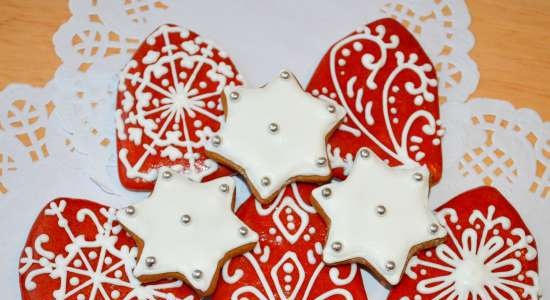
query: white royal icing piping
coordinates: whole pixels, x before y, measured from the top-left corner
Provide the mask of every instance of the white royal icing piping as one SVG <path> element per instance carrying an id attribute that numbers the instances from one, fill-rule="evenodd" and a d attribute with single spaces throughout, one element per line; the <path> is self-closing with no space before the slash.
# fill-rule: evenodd
<path id="1" fill-rule="evenodd" d="M 270 198 L 287 183 L 290 178 L 301 176 L 330 176 L 330 169 L 327 162 L 321 166 L 316 163 L 319 158 L 327 159 L 325 138 L 345 115 L 344 109 L 331 100 L 320 100 L 303 91 L 295 77 L 290 73 L 287 79 L 278 77 L 263 88 L 228 87 L 224 91 L 227 101 L 226 122 L 222 124 L 218 134 L 221 138 L 221 143 L 218 147 L 208 142 L 206 149 L 223 157 L 244 169 L 245 175 L 263 200 Z M 271 123 L 278 124 L 278 130 L 275 134 L 268 130 Z M 231 100 L 230 94 L 236 91 L 239 95 L 238 100 Z M 270 184 L 266 186 L 261 183 L 263 177 L 269 178 Z M 333 113 L 328 111 L 331 104 L 335 109 Z"/>
<path id="2" fill-rule="evenodd" d="M 438 130 L 438 121 L 430 111 L 419 108 L 405 120 L 394 118 L 390 121 L 390 112 L 395 111 L 399 106 L 400 100 L 391 95 L 392 93 L 400 89 L 394 81 L 401 72 L 408 71 L 416 75 L 418 82 L 416 87 L 412 81 L 406 83 L 403 87 L 408 94 L 415 97 L 414 103 L 416 107 L 424 101 L 431 102 L 435 101 L 435 95 L 429 91 L 429 87 L 437 87 L 437 79 L 428 76 L 433 67 L 428 63 L 418 64 L 418 54 L 412 52 L 407 58 L 402 51 L 397 51 L 395 55 L 397 66 L 389 75 L 383 86 L 378 86 L 375 82 L 380 70 L 384 67 L 388 59 L 388 50 L 400 47 L 399 37 L 388 32 L 385 26 L 379 24 L 374 31 L 367 27 L 363 27 L 356 33 L 336 43 L 329 52 L 330 82 L 335 91 L 335 98 L 345 108 L 349 122 L 340 125 L 339 130 L 348 132 L 357 137 L 363 135 L 369 138 L 374 144 L 391 157 L 405 165 L 414 166 L 418 165 L 425 156 L 423 152 L 414 153 L 409 155 L 407 148 L 410 143 L 416 143 L 410 133 L 410 127 L 418 122 L 424 121 L 423 132 L 428 139 L 432 139 L 434 145 L 439 144 L 443 132 Z M 357 81 L 357 76 L 351 77 L 342 87 L 339 81 L 338 62 L 336 56 L 344 50 L 351 51 L 344 47 L 353 43 L 353 50 L 357 52 L 363 52 L 362 40 L 374 43 L 379 47 L 380 57 L 376 60 L 372 54 L 365 52 L 361 61 L 365 72 L 370 72 L 366 82 Z M 383 114 L 383 120 L 379 120 L 385 126 L 392 145 L 387 146 L 372 133 L 369 126 L 377 125 L 371 114 L 373 102 L 363 97 L 364 93 L 367 89 L 371 90 L 382 89 L 382 104 L 379 108 Z M 401 134 L 397 136 L 397 129 L 394 122 L 405 122 Z M 355 105 L 350 107 L 345 98 L 355 98 Z M 321 94 L 318 89 L 314 91 L 321 98 L 328 98 L 321 88 Z M 333 158 L 343 160 L 339 152 L 332 154 Z M 339 165 L 344 168 L 345 172 L 349 173 L 348 165 Z M 359 118 L 363 118 L 368 127 L 363 125 Z M 346 156 L 351 153 L 341 153 Z"/>
<path id="3" fill-rule="evenodd" d="M 398 167 L 390 168 L 371 151 L 367 159 L 358 154 L 350 174 L 345 181 L 331 183 L 315 189 L 311 194 L 331 221 L 326 247 L 323 252 L 323 258 L 326 263 L 338 263 L 358 258 L 366 260 L 386 281 L 393 285 L 398 284 L 412 246 L 444 237 L 446 233 L 441 226 L 434 235 L 429 229 L 431 224 L 439 224 L 433 213 L 428 207 L 429 173 L 426 167 L 416 167 L 412 168 Z M 342 243 L 341 251 L 334 251 L 330 245 L 336 242 Z M 385 215 L 378 215 L 376 209 L 380 204 L 386 208 Z M 395 262 L 395 268 L 389 271 L 384 268 L 389 261 Z M 328 198 L 322 195 L 324 188 L 330 188 L 332 192 Z M 423 176 L 421 182 L 414 179 L 415 172 Z"/>
<path id="4" fill-rule="evenodd" d="M 460 232 L 455 232 L 458 219 L 457 212 L 451 208 L 444 209 L 437 214 L 440 221 L 447 229 L 452 246 L 443 243 L 430 252 L 430 257 L 434 255 L 439 259 L 427 261 L 416 256 L 411 259 L 406 271 L 407 276 L 415 280 L 420 277 L 412 268 L 421 268 L 420 275 L 422 279 L 417 282 L 415 299 L 423 299 L 421 295 L 429 295 L 429 299 L 467 299 L 471 295 L 472 299 L 491 300 L 495 295 L 499 299 L 528 299 L 537 300 L 541 291 L 539 285 L 539 277 L 536 271 L 524 270 L 522 260 L 532 261 L 537 258 L 537 251 L 534 246 L 534 239 L 521 228 L 513 226 L 512 221 L 492 205 L 484 209 L 475 209 L 468 217 L 468 227 Z M 510 231 L 515 238 L 505 240 L 500 235 L 501 230 Z M 524 291 L 520 294 L 511 288 L 518 288 Z M 525 281 L 527 277 L 533 281 L 532 285 Z M 434 270 L 438 270 L 438 275 L 430 274 Z M 511 256 L 514 252 L 519 256 Z M 494 293 L 498 288 L 498 296 Z"/>
<path id="5" fill-rule="evenodd" d="M 181 175 L 173 174 L 171 178 L 160 177 L 151 196 L 143 202 L 134 205 L 135 211 L 134 215 L 128 215 L 123 209 L 117 212 L 118 219 L 124 226 L 143 241 L 142 253 L 134 271 L 134 276 L 153 275 L 168 273 L 177 273 L 183 275 L 195 289 L 205 292 L 210 287 L 219 263 L 229 251 L 258 241 L 258 235 L 250 229 L 233 214 L 232 207 L 232 200 L 235 187 L 234 180 L 230 177 L 224 177 L 204 183 L 196 183 Z M 146 257 L 154 257 L 157 261 L 152 267 L 146 265 Z M 197 279 L 191 276 L 196 269 L 202 271 L 202 277 Z M 184 224 L 181 219 L 183 215 L 190 215 L 190 223 Z M 238 231 L 242 227 L 248 228 L 248 233 L 244 236 Z M 228 190 L 222 192 L 221 185 L 227 185 Z"/>
<path id="6" fill-rule="evenodd" d="M 126 177 L 133 179 L 141 179 L 145 181 L 154 181 L 159 173 L 154 168 L 147 170 L 143 169 L 143 165 L 150 155 L 164 150 L 162 157 L 168 157 L 171 162 L 184 157 L 190 165 L 185 170 L 187 175 L 197 181 L 215 172 L 218 168 L 217 162 L 205 158 L 204 166 L 198 166 L 196 162 L 200 156 L 197 152 L 205 145 L 212 132 L 211 127 L 197 122 L 195 126 L 189 126 L 190 121 L 200 114 L 215 123 L 221 122 L 222 117 L 212 112 L 221 111 L 220 98 L 212 99 L 213 96 L 221 96 L 224 87 L 231 84 L 236 72 L 227 64 L 214 60 L 214 51 L 217 49 L 213 43 L 198 36 L 193 40 L 188 40 L 182 46 L 184 50 L 179 50 L 170 39 L 169 33 L 179 33 L 183 36 L 189 36 L 188 31 L 178 27 L 163 25 L 147 38 L 154 43 L 156 38 L 161 37 L 165 45 L 162 54 L 151 49 L 142 60 L 143 71 L 132 71 L 139 63 L 135 60 L 131 60 L 120 74 L 119 92 L 124 94 L 125 98 L 122 102 L 122 107 L 117 110 L 116 126 L 119 139 L 124 140 L 128 138 L 137 146 L 141 146 L 146 150 L 137 161 L 129 161 L 127 148 L 121 148 L 118 154 L 119 159 L 123 166 Z M 215 92 L 208 92 L 198 89 L 192 89 L 200 71 L 209 68 L 208 79 L 217 86 Z M 155 84 L 153 79 L 163 76 L 170 72 L 175 83 L 167 87 Z M 185 64 L 185 68 L 192 69 L 192 76 L 183 80 L 180 75 L 186 72 L 177 72 L 176 63 Z M 137 88 L 133 96 L 128 90 L 126 79 L 136 82 Z M 165 99 L 152 99 L 151 89 L 161 94 Z M 157 119 L 150 118 L 152 112 L 162 112 L 161 117 Z M 142 135 L 152 139 L 149 143 L 142 142 Z M 125 129 L 128 124 L 140 127 L 129 127 L 127 136 Z M 197 137 L 193 139 L 189 132 L 194 132 Z M 129 113 L 128 117 L 122 118 L 122 113 Z M 171 127 L 167 126 L 175 120 Z"/>
<path id="7" fill-rule="evenodd" d="M 44 217 L 58 219 L 57 225 L 65 231 L 66 236 L 70 241 L 65 247 L 63 253 L 55 253 L 45 249 L 50 248 L 60 248 L 55 245 L 55 238 L 51 239 L 48 234 L 40 234 L 31 246 L 25 248 L 19 271 L 24 281 L 23 286 L 28 292 L 50 283 L 42 277 L 48 277 L 52 280 L 58 282 L 58 288 L 52 292 L 52 299 L 94 299 L 97 294 L 108 300 L 105 286 L 112 290 L 111 295 L 121 295 L 121 291 L 126 291 L 124 299 L 188 300 L 196 299 L 192 294 L 182 299 L 169 292 L 170 289 L 181 288 L 184 284 L 180 281 L 173 281 L 150 284 L 145 287 L 132 275 L 132 269 L 135 265 L 138 251 L 137 247 L 118 246 L 117 241 L 121 226 L 116 224 L 115 209 L 111 208 L 100 208 L 99 215 L 87 208 L 83 208 L 77 211 L 77 222 L 70 222 L 65 211 L 67 204 L 66 200 L 52 201 L 44 212 Z M 75 229 L 81 226 L 83 221 L 91 221 L 95 225 L 96 233 L 91 240 L 87 240 Z M 106 219 L 104 223 L 99 222 L 100 215 Z M 85 287 L 91 287 L 87 292 Z M 114 263 L 111 257 L 116 258 Z"/>
<path id="8" fill-rule="evenodd" d="M 298 254 L 291 250 L 287 251 L 276 261 L 270 255 L 270 249 L 267 245 L 262 249 L 258 243 L 253 253 L 245 253 L 244 256 L 252 268 L 252 273 L 258 281 L 260 287 L 253 285 L 241 285 L 233 291 L 230 299 L 235 300 L 245 299 L 245 294 L 249 293 L 259 299 L 264 300 L 286 299 L 291 300 L 297 299 L 300 289 L 304 291 L 300 299 L 310 299 L 314 300 L 331 299 L 331 296 L 339 295 L 349 300 L 354 299 L 346 285 L 351 284 L 358 271 L 357 264 L 351 264 L 349 272 L 346 277 L 342 277 L 338 268 L 326 266 L 324 262 L 314 257 L 322 254 L 322 245 L 318 241 L 313 244 L 308 244 L 303 246 L 311 248 L 306 255 L 306 261 L 300 261 Z M 276 221 L 280 216 L 277 212 L 292 207 L 292 213 L 298 216 L 299 222 L 307 225 L 308 231 L 301 231 L 298 238 L 302 238 L 309 234 L 314 235 L 317 231 L 311 224 L 309 214 L 313 215 L 318 214 L 313 207 L 304 202 L 296 184 L 292 183 L 287 189 L 292 189 L 292 194 L 284 197 L 285 190 L 281 191 L 276 199 L 266 209 L 256 201 L 255 205 L 256 213 L 261 216 L 272 215 L 275 226 L 268 232 L 272 235 L 282 234 L 292 246 L 296 242 L 284 234 L 285 226 L 289 222 L 284 220 Z M 246 274 L 241 264 L 230 260 L 222 268 L 222 280 L 228 284 L 240 284 L 239 280 Z M 311 295 L 320 284 L 318 280 L 320 273 L 327 267 L 331 285 L 323 285 L 328 291 L 314 298 Z M 316 267 L 312 273 L 304 274 L 306 262 Z M 299 276 L 290 282 L 285 282 L 285 275 Z M 270 269 L 262 270 L 259 263 L 273 265 Z M 271 290 L 271 286 L 275 286 L 275 291 Z M 291 271 L 287 265 L 293 266 Z M 229 269 L 233 270 L 233 274 L 229 273 Z M 282 268 L 283 272 L 279 272 Z"/>

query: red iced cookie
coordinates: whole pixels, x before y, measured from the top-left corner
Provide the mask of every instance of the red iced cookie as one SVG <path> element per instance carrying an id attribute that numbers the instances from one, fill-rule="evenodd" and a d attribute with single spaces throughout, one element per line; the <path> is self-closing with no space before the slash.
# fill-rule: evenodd
<path id="1" fill-rule="evenodd" d="M 394 19 L 381 19 L 357 30 L 332 46 L 321 61 L 308 86 L 307 90 L 315 96 L 335 99 L 347 110 L 347 117 L 343 123 L 329 140 L 329 155 L 337 177 L 343 178 L 351 167 L 355 153 L 362 147 L 369 147 L 380 157 L 387 160 L 391 166 L 406 164 L 426 164 L 430 170 L 432 184 L 440 180 L 442 167 L 441 148 L 441 137 L 443 133 L 440 127 L 437 79 L 435 69 L 427 55 L 411 33 Z"/>
<path id="2" fill-rule="evenodd" d="M 54 299 L 82 300 L 87 299 L 122 299 L 189 300 L 198 299 L 189 288 L 179 281 L 161 281 L 143 286 L 132 274 L 138 250 L 132 238 L 128 236 L 115 219 L 115 210 L 86 200 L 66 199 L 58 199 L 49 203 L 40 214 L 32 228 L 20 260 L 20 286 L 23 300 Z"/>
<path id="3" fill-rule="evenodd" d="M 223 118 L 223 109 L 221 101 L 221 92 L 225 86 L 242 84 L 239 74 L 228 55 L 217 48 L 209 41 L 204 39 L 195 33 L 172 25 L 163 25 L 147 37 L 121 73 L 118 91 L 116 116 L 119 178 L 125 187 L 139 190 L 152 189 L 158 166 L 172 166 L 176 171 L 183 170 L 196 179 L 211 178 L 229 174 L 228 169 L 205 157 L 203 147 L 213 132 L 217 131 Z"/>
<path id="4" fill-rule="evenodd" d="M 270 205 L 262 205 L 251 196 L 237 211 L 238 216 L 260 235 L 260 241 L 254 250 L 231 260 L 224 265 L 217 289 L 212 296 L 212 300 L 242 299 L 367 299 L 359 270 L 356 265 L 345 265 L 334 267 L 325 266 L 321 254 L 327 232 L 324 222 L 311 205 L 309 200 L 310 194 L 315 185 L 299 183 L 289 185 Z"/>
<path id="5" fill-rule="evenodd" d="M 454 299 L 466 300 L 483 299 L 538 299 L 538 267 L 536 242 L 518 213 L 498 191 L 491 187 L 481 187 L 461 194 L 437 209 L 439 218 L 449 233 L 448 241 L 436 248 L 421 252 L 411 260 L 402 281 L 392 290 L 388 299 L 393 300 Z"/>

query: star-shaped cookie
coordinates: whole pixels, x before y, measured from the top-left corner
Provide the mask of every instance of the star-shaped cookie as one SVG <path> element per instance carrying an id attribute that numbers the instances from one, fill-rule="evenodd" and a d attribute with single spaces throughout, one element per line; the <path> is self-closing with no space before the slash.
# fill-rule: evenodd
<path id="1" fill-rule="evenodd" d="M 204 183 L 193 182 L 183 175 L 179 175 L 168 170 L 163 170 L 149 198 L 137 204 L 118 211 L 117 217 L 121 224 L 129 231 L 136 241 L 140 250 L 140 256 L 133 274 L 142 281 L 148 282 L 166 278 L 178 278 L 189 284 L 202 296 L 208 295 L 214 290 L 220 268 L 227 259 L 252 249 L 258 240 L 258 235 L 250 229 L 234 215 L 233 210 L 235 183 L 231 177 L 224 177 Z"/>
<path id="2" fill-rule="evenodd" d="M 262 88 L 226 87 L 223 97 L 225 120 L 217 134 L 212 137 L 206 146 L 207 154 L 213 158 L 233 167 L 245 177 L 253 193 L 260 202 L 267 203 L 287 184 L 295 181 L 314 182 L 323 182 L 329 180 L 331 172 L 326 152 L 326 140 L 345 115 L 344 109 L 333 101 L 318 99 L 303 91 L 293 74 L 283 70 L 278 77 Z"/>
<path id="3" fill-rule="evenodd" d="M 324 261 L 329 264 L 356 262 L 366 266 L 385 284 L 394 285 L 399 282 L 408 259 L 419 250 L 434 246 L 443 240 L 446 235 L 445 229 L 441 227 L 428 205 L 429 183 L 429 173 L 426 167 L 389 167 L 378 157 L 368 149 L 362 148 L 358 153 L 350 174 L 344 182 L 335 182 L 316 188 L 312 193 L 314 204 L 329 226 L 329 233 L 323 255 Z"/>

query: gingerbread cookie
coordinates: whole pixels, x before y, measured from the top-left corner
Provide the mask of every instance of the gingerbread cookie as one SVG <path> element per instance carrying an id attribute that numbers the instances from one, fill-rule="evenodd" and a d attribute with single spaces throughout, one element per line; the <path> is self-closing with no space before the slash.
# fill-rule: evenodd
<path id="1" fill-rule="evenodd" d="M 199 300 L 192 290 L 178 280 L 166 280 L 143 284 L 133 275 L 132 271 L 136 264 L 138 249 L 132 238 L 126 234 L 116 219 L 114 209 L 87 200 L 69 199 L 58 199 L 49 203 L 39 215 L 30 232 L 20 260 L 20 276 L 22 300 L 53 299 L 81 300 L 88 299 L 143 299 L 166 300 Z"/>
<path id="2" fill-rule="evenodd" d="M 338 264 L 354 262 L 364 265 L 379 279 L 388 286 L 398 284 L 409 258 L 417 251 L 434 246 L 445 238 L 446 232 L 439 224 L 428 205 L 429 183 L 429 173 L 426 167 L 417 166 L 412 168 L 398 167 L 390 167 L 367 148 L 359 150 L 349 176 L 343 182 L 335 182 L 316 188 L 312 193 L 313 203 L 330 228 L 322 259 L 329 264 Z"/>
<path id="3" fill-rule="evenodd" d="M 233 167 L 245 177 L 252 192 L 261 203 L 269 203 L 286 184 L 296 181 L 313 182 L 324 182 L 330 179 L 331 172 L 326 152 L 326 140 L 344 116 L 344 109 L 330 100 L 318 100 L 302 90 L 299 83 L 291 72 L 282 71 L 278 77 L 262 88 L 229 87 L 225 89 L 223 97 L 225 120 L 220 129 L 206 146 L 207 154 L 215 159 Z"/>
<path id="4" fill-rule="evenodd" d="M 368 147 L 392 166 L 403 165 L 413 166 L 426 165 L 430 171 L 433 184 L 440 179 L 442 170 L 441 139 L 443 132 L 439 118 L 439 109 L 436 70 L 427 55 L 411 33 L 394 19 L 382 19 L 360 28 L 332 46 L 322 60 L 307 87 L 308 92 L 322 99 L 332 99 L 345 108 L 346 118 L 329 140 L 329 156 L 337 177 L 343 179 L 350 171 L 355 153 L 362 147 Z"/>
<path id="5" fill-rule="evenodd" d="M 204 147 L 214 131 L 218 130 L 223 119 L 223 108 L 221 102 L 221 94 L 225 86 L 242 85 L 242 80 L 231 60 L 226 53 L 218 49 L 214 44 L 195 33 L 172 25 L 163 25 L 148 36 L 121 73 L 118 89 L 116 118 L 119 178 L 125 187 L 140 190 L 152 190 L 160 166 L 170 166 L 175 171 L 183 171 L 190 177 L 198 181 L 230 174 L 230 171 L 204 156 Z"/>
<path id="6" fill-rule="evenodd" d="M 388 299 L 393 300 L 456 299 L 478 299 L 482 300 L 499 299 L 522 299 L 535 300 L 539 299 L 537 247 L 535 240 L 517 212 L 497 190 L 491 187 L 479 187 L 459 195 L 437 209 L 438 217 L 447 230 L 449 237 L 446 242 L 433 249 L 422 251 L 412 258 L 402 281 L 390 293 Z"/>
<path id="7" fill-rule="evenodd" d="M 327 231 L 324 222 L 311 205 L 309 197 L 316 184 L 294 183 L 286 187 L 271 204 L 262 205 L 252 196 L 238 209 L 237 215 L 260 235 L 260 241 L 254 250 L 232 259 L 224 265 L 218 287 L 212 296 L 211 300 L 245 299 L 367 299 L 359 270 L 356 265 L 328 266 L 322 261 L 322 252 Z"/>
<path id="8" fill-rule="evenodd" d="M 252 249 L 258 240 L 258 235 L 250 229 L 233 214 L 233 203 L 235 184 L 231 177 L 223 177 L 204 183 L 197 183 L 182 175 L 176 174 L 166 169 L 162 170 L 151 195 L 146 200 L 118 211 L 116 215 L 120 223 L 130 232 L 137 242 L 140 256 L 133 272 L 141 281 L 147 282 L 170 278 L 177 278 L 187 283 L 201 296 L 208 296 L 215 287 L 221 266 L 228 259 Z"/>

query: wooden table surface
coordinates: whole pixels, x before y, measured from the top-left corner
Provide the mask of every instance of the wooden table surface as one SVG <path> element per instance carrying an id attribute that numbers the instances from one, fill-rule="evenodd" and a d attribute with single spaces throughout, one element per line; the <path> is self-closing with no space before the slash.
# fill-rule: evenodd
<path id="1" fill-rule="evenodd" d="M 550 1 L 546 0 L 467 0 L 472 18 L 471 29 L 475 36 L 476 43 L 471 55 L 478 64 L 481 78 L 477 90 L 471 97 L 488 97 L 509 100 L 517 107 L 525 107 L 537 110 L 544 120 L 550 120 Z M 9 83 L 16 82 L 42 86 L 52 77 L 60 62 L 53 49 L 51 38 L 54 33 L 70 16 L 67 5 L 67 0 L 1 0 L 0 7 L 0 80 L 0 91 Z"/>

